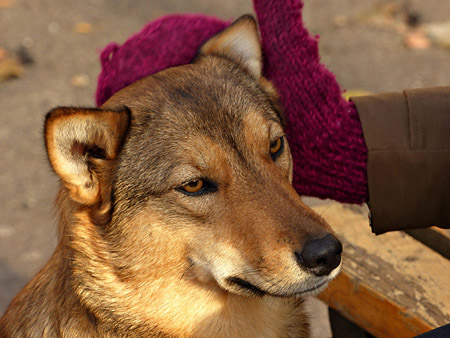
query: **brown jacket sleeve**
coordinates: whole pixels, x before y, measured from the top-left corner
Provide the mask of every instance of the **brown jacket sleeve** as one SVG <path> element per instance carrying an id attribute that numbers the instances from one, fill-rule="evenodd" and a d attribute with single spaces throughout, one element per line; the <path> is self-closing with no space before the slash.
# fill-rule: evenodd
<path id="1" fill-rule="evenodd" d="M 407 90 L 402 93 L 392 93 L 352 98 L 359 115 L 368 152 L 367 174 L 368 178 L 369 203 L 373 232 L 380 234 L 387 231 L 434 226 L 450 228 L 450 86 L 425 89 Z"/>

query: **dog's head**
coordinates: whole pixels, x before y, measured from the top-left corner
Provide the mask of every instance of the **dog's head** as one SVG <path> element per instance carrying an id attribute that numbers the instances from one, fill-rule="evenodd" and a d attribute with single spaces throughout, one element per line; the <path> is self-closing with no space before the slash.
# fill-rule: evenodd
<path id="1" fill-rule="evenodd" d="M 309 293 L 320 290 L 337 274 L 342 247 L 326 223 L 303 203 L 291 185 L 293 168 L 288 142 L 283 128 L 286 123 L 278 106 L 275 89 L 262 75 L 261 49 L 254 19 L 245 15 L 224 31 L 213 37 L 203 45 L 196 60 L 191 64 L 168 69 L 138 81 L 117 93 L 99 109 L 57 108 L 49 113 L 46 120 L 46 143 L 50 161 L 63 183 L 65 193 L 70 197 L 71 209 L 81 223 L 95 224 L 88 232 L 83 224 L 70 232 L 76 247 L 91 246 L 89 253 L 107 261 L 120 280 L 138 279 L 144 285 L 147 278 L 190 278 L 189 282 L 198 285 L 215 285 L 235 294 L 286 296 Z M 89 239 L 95 231 L 96 240 Z"/>

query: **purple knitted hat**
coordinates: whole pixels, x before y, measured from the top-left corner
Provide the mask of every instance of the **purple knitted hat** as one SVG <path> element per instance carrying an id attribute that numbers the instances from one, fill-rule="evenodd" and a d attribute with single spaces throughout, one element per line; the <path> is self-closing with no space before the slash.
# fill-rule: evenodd
<path id="1" fill-rule="evenodd" d="M 341 90 L 333 74 L 320 63 L 317 38 L 312 37 L 303 25 L 301 13 L 303 5 L 300 0 L 253 0 L 259 26 L 264 57 L 264 76 L 273 82 L 280 95 L 280 101 L 290 122 L 287 131 L 294 162 L 294 174 L 293 185 L 300 194 L 326 198 L 332 198 L 342 202 L 359 203 L 365 202 L 368 196 L 367 183 L 367 149 L 365 145 L 360 122 L 354 105 L 344 100 L 341 95 Z M 218 19 L 200 15 L 174 15 L 164 17 L 150 23 L 139 33 L 133 36 L 121 46 L 109 44 L 101 54 L 102 71 L 99 77 L 96 98 L 99 106 L 117 91 L 143 77 L 157 72 L 166 68 L 191 62 L 195 56 L 199 47 L 210 37 L 224 28 L 229 24 Z"/>
<path id="2" fill-rule="evenodd" d="M 196 55 L 198 49 L 208 38 L 227 27 L 229 23 L 213 17 L 191 14 L 165 16 L 149 23 L 138 33 L 129 38 L 122 46 L 112 43 L 107 46 L 101 53 L 102 70 L 99 76 L 96 94 L 96 102 L 99 107 L 117 91 L 146 76 L 167 68 L 190 63 Z"/>

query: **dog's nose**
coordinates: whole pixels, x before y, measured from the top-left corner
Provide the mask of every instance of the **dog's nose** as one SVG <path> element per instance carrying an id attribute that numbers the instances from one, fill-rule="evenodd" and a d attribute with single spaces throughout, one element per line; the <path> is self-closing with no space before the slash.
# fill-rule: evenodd
<path id="1" fill-rule="evenodd" d="M 317 238 L 310 240 L 305 244 L 300 252 L 296 251 L 295 253 L 298 263 L 316 275 L 319 276 L 327 275 L 339 265 L 341 260 L 342 246 L 341 242 L 332 234 L 328 234 L 321 238 Z"/>

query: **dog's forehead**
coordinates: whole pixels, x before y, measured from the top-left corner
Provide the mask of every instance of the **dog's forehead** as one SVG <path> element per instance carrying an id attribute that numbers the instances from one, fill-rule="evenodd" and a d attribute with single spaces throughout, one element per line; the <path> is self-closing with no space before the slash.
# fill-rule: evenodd
<path id="1" fill-rule="evenodd" d="M 111 105 L 125 105 L 131 109 L 135 125 L 141 126 L 150 133 L 160 128 L 174 129 L 179 133 L 186 131 L 198 131 L 205 133 L 212 131 L 213 136 L 226 132 L 233 133 L 241 129 L 242 121 L 249 112 L 260 112 L 265 118 L 276 118 L 267 96 L 253 77 L 231 62 L 215 57 L 209 57 L 193 64 L 171 68 L 139 81 L 122 91 L 106 104 Z"/>

